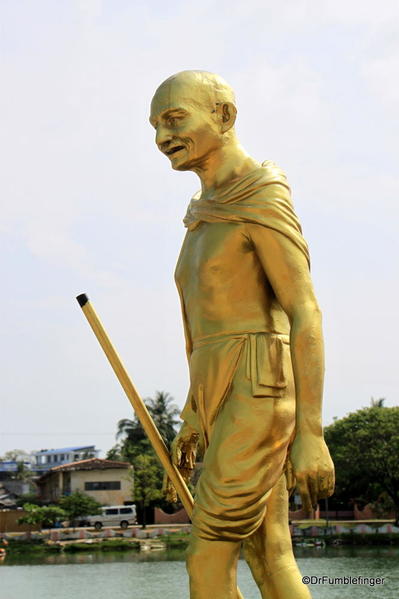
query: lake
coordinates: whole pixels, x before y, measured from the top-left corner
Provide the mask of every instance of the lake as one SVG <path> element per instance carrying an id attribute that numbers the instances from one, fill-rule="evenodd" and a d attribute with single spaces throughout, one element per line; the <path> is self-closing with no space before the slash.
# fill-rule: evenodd
<path id="1" fill-rule="evenodd" d="M 0 566 L 0 599 L 188 599 L 188 587 L 184 561 L 184 554 L 180 551 L 137 553 L 131 552 L 59 554 L 36 558 L 8 556 Z M 397 599 L 399 595 L 399 547 L 343 547 L 319 548 L 296 548 L 296 555 L 302 574 L 307 576 L 354 577 L 384 577 L 384 586 L 352 585 L 310 585 L 313 599 Z M 244 560 L 240 560 L 238 568 L 239 584 L 245 599 L 259 599 L 259 594 Z"/>

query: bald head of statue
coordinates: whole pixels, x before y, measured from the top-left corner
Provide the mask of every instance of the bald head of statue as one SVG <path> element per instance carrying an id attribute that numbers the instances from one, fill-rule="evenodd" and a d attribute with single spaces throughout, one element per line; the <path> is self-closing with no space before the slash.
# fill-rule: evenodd
<path id="1" fill-rule="evenodd" d="M 204 71 L 181 71 L 168 78 L 157 88 L 151 103 L 150 121 L 156 131 L 156 145 L 170 159 L 172 168 L 176 170 L 195 170 L 200 169 L 228 145 L 236 142 L 234 127 L 237 112 L 234 93 L 231 87 L 218 75 Z"/>

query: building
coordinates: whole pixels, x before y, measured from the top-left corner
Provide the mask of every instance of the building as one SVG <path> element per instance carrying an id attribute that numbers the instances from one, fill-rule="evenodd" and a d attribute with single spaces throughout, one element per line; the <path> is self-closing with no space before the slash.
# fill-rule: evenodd
<path id="1" fill-rule="evenodd" d="M 67 464 L 91 458 L 97 458 L 99 454 L 99 450 L 95 449 L 95 445 L 88 445 L 86 446 L 80 446 L 57 449 L 45 449 L 32 453 L 35 459 L 35 463 L 32 468 L 37 474 L 40 474 L 46 472 L 55 466 Z"/>
<path id="2" fill-rule="evenodd" d="M 0 461 L 0 487 L 4 489 L 15 498 L 35 491 L 35 487 L 32 481 L 33 473 L 31 463 L 27 460 L 8 460 L 6 461 Z"/>
<path id="3" fill-rule="evenodd" d="M 19 473 L 22 471 L 31 471 L 32 469 L 31 463 L 28 461 L 21 461 L 15 460 L 1 461 L 0 459 L 0 481 L 8 480 L 15 477 Z"/>
<path id="4" fill-rule="evenodd" d="M 132 473 L 133 469 L 130 463 L 94 458 L 71 463 L 55 466 L 42 475 L 37 482 L 40 498 L 45 502 L 55 502 L 63 495 L 68 495 L 78 490 L 94 498 L 102 505 L 120 505 L 131 502 L 133 481 Z"/>

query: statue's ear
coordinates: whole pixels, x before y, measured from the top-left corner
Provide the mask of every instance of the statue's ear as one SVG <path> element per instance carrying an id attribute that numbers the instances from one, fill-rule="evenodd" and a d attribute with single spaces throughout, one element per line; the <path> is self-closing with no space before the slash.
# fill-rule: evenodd
<path id="1" fill-rule="evenodd" d="M 221 128 L 222 133 L 225 133 L 233 127 L 235 123 L 237 111 L 233 103 L 229 102 L 225 102 L 217 105 L 217 112 L 220 120 Z"/>

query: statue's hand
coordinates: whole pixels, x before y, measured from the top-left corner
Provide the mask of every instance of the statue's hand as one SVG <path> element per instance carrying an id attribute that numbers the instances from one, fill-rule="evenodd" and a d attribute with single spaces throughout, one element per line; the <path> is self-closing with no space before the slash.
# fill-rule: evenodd
<path id="1" fill-rule="evenodd" d="M 333 494 L 335 482 L 334 467 L 328 448 L 323 437 L 309 433 L 298 433 L 291 447 L 289 459 L 290 464 L 287 468 L 287 487 L 293 487 L 296 482 L 296 488 L 302 499 L 302 505 L 305 510 L 309 512 L 317 506 L 318 499 L 325 498 Z"/>
<path id="2" fill-rule="evenodd" d="M 171 447 L 171 457 L 172 461 L 179 470 L 186 483 L 188 483 L 191 478 L 195 468 L 197 450 L 199 439 L 199 433 L 185 422 L 179 432 L 173 441 Z M 176 503 L 178 499 L 176 491 L 168 476 L 165 474 L 163 487 L 163 491 L 168 501 Z"/>

